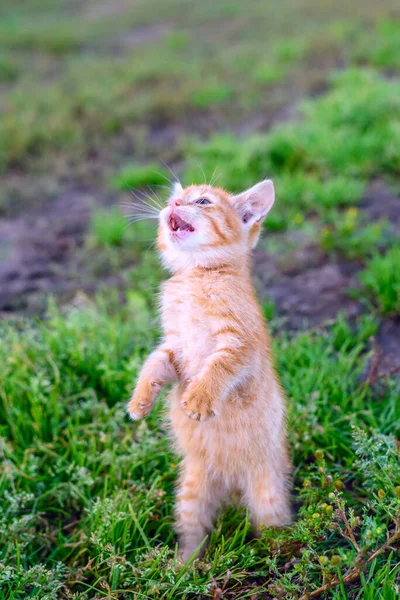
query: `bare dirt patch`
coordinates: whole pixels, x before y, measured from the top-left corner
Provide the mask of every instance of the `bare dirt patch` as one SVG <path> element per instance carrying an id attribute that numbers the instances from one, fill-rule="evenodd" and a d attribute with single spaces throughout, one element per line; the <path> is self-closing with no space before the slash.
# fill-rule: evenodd
<path id="1" fill-rule="evenodd" d="M 395 233 L 400 233 L 400 198 L 392 192 L 384 182 L 377 180 L 372 182 L 368 188 L 362 201 L 359 206 L 367 215 L 370 221 L 375 221 L 385 219 L 389 221 Z"/>
<path id="2" fill-rule="evenodd" d="M 114 16 L 122 13 L 126 11 L 129 7 L 129 0 L 104 0 L 106 1 L 93 3 L 84 6 L 80 14 L 86 19 L 90 21 L 96 21 L 96 20 Z"/>
<path id="3" fill-rule="evenodd" d="M 172 30 L 172 26 L 167 23 L 157 23 L 157 24 L 140 27 L 136 27 L 112 37 L 103 40 L 96 49 L 98 51 L 102 46 L 108 53 L 117 54 L 122 54 L 140 46 L 156 42 L 162 39 L 166 34 Z"/>
<path id="4" fill-rule="evenodd" d="M 360 304 L 349 296 L 348 291 L 355 283 L 355 275 L 358 269 L 358 264 L 349 262 L 340 263 L 328 261 L 317 248 L 309 247 L 293 255 L 292 261 L 288 264 L 278 266 L 276 260 L 263 253 L 257 253 L 255 259 L 255 275 L 260 295 L 273 301 L 277 309 L 278 315 L 284 318 L 284 326 L 289 329 L 305 329 L 336 318 L 340 311 L 348 318 L 352 318 L 361 312 Z"/>
<path id="5" fill-rule="evenodd" d="M 382 358 L 380 362 L 378 374 L 381 375 L 395 370 L 399 368 L 398 376 L 400 377 L 400 318 L 395 319 L 385 319 L 382 323 L 375 340 L 382 351 Z"/>
<path id="6" fill-rule="evenodd" d="M 43 306 L 43 296 L 52 293 L 56 294 L 78 287 L 73 275 L 72 266 L 77 248 L 83 243 L 90 211 L 90 196 L 82 190 L 69 190 L 64 193 L 44 211 L 26 214 L 14 219 L 0 219 L 0 311 L 4 313 L 16 312 L 38 312 Z"/>
<path id="7" fill-rule="evenodd" d="M 165 23 L 161 23 L 150 26 L 135 29 L 120 36 L 119 35 L 118 41 L 124 48 L 129 49 L 134 47 L 140 45 L 156 41 L 160 39 L 171 30 L 171 26 Z"/>

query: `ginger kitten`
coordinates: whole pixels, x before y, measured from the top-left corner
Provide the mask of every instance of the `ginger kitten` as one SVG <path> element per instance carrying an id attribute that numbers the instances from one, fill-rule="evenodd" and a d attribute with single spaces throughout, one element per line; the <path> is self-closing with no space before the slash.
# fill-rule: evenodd
<path id="1" fill-rule="evenodd" d="M 136 388 L 128 406 L 129 415 L 136 420 L 148 415 L 162 387 L 171 382 L 175 383 L 168 398 L 169 418 L 177 449 L 182 458 L 176 508 L 176 517 L 181 559 L 186 562 L 200 545 L 212 527 L 216 512 L 222 501 L 239 492 L 243 506 L 248 508 L 254 525 L 281 526 L 290 522 L 289 487 L 290 464 L 286 442 L 285 421 L 285 400 L 273 363 L 271 345 L 251 281 L 251 252 L 257 242 L 263 220 L 274 203 L 274 187 L 269 179 L 238 195 L 232 195 L 222 189 L 204 185 L 183 188 L 177 183 L 168 204 L 159 214 L 158 249 L 165 264 L 173 274 L 162 288 L 162 314 L 163 340 L 147 359 L 137 380 Z"/>

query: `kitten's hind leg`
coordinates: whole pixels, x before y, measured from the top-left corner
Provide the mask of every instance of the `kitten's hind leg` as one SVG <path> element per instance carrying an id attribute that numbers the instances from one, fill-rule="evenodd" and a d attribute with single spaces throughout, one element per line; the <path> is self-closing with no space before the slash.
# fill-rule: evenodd
<path id="1" fill-rule="evenodd" d="M 277 527 L 286 525 L 291 522 L 291 513 L 289 495 L 288 476 L 284 473 L 276 473 L 266 471 L 259 473 L 252 477 L 249 477 L 247 488 L 244 495 L 244 500 L 250 511 L 251 521 L 257 532 L 262 525 L 272 527 Z"/>
<path id="2" fill-rule="evenodd" d="M 182 562 L 186 563 L 210 531 L 223 494 L 223 490 L 221 484 L 211 479 L 207 473 L 204 463 L 186 457 L 183 462 L 177 497 L 176 510 L 176 526 L 179 536 L 179 557 Z M 205 540 L 197 555 L 202 555 L 206 545 Z"/>

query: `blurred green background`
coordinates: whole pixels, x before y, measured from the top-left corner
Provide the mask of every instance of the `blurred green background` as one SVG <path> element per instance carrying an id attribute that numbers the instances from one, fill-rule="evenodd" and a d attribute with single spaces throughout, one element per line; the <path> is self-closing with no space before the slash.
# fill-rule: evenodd
<path id="1" fill-rule="evenodd" d="M 398 1 L 288 0 L 192 2 L 185 0 L 38 0 L 6 2 L 0 1 L 0 409 L 0 595 L 4 599 L 47 598 L 167 598 L 302 598 L 328 584 L 325 598 L 395 600 L 400 570 L 395 550 L 399 515 L 400 475 L 398 464 L 400 320 L 400 9 Z M 162 419 L 162 403 L 145 423 L 129 424 L 124 411 L 138 367 L 158 338 L 157 289 L 164 276 L 154 249 L 155 221 L 127 222 L 125 203 L 166 199 L 173 169 L 185 184 L 212 179 L 236 192 L 267 176 L 273 178 L 278 198 L 254 256 L 254 283 L 274 337 L 279 370 L 289 399 L 289 425 L 294 471 L 295 526 L 280 532 L 263 531 L 259 539 L 251 539 L 246 515 L 231 509 L 220 518 L 203 561 L 190 568 L 176 564 L 173 528 L 173 488 L 178 462 L 169 447 Z"/>
<path id="2" fill-rule="evenodd" d="M 383 175 L 396 188 L 398 169 L 398 88 L 395 76 L 400 64 L 397 2 L 325 2 L 285 0 L 276 5 L 265 1 L 193 3 L 180 0 L 152 1 L 57 1 L 3 2 L 0 12 L 0 312 L 43 314 L 49 292 L 69 302 L 79 290 L 91 295 L 103 284 L 121 289 L 132 288 L 132 267 L 152 259 L 147 252 L 155 231 L 145 223 L 129 229 L 120 218 L 121 204 L 134 200 L 129 188 L 164 197 L 170 174 L 165 165 L 174 169 L 185 183 L 199 182 L 214 175 L 218 184 L 237 191 L 266 176 L 275 178 L 278 202 L 266 226 L 275 234 L 265 238 L 266 250 L 278 252 L 279 262 L 296 267 L 297 256 L 313 247 L 311 262 L 321 262 L 339 252 L 350 258 L 364 258 L 391 238 L 384 222 L 398 211 L 390 189 L 380 186 L 371 193 L 388 204 L 377 214 L 371 198 L 366 211 L 357 212 L 371 180 Z M 275 269 L 275 263 L 259 275 L 259 290 L 268 302 L 265 277 Z M 272 300 L 277 300 L 280 292 L 271 289 Z M 307 309 L 303 317 L 314 320 Z"/>

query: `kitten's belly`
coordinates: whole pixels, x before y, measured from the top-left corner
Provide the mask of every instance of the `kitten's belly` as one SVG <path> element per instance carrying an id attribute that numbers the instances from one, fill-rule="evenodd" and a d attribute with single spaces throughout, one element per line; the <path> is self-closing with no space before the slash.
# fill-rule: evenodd
<path id="1" fill-rule="evenodd" d="M 169 417 L 178 452 L 183 455 L 189 455 L 201 458 L 205 461 L 209 468 L 223 476 L 228 472 L 237 477 L 242 477 L 248 472 L 268 463 L 280 442 L 279 438 L 283 423 L 283 414 L 282 403 L 277 389 L 268 399 L 268 391 L 260 397 L 255 396 L 252 404 L 242 405 L 239 398 L 225 401 L 220 413 L 215 417 L 204 422 L 200 422 L 189 419 L 180 406 L 180 399 L 181 391 L 178 385 L 171 393 L 169 397 Z"/>

